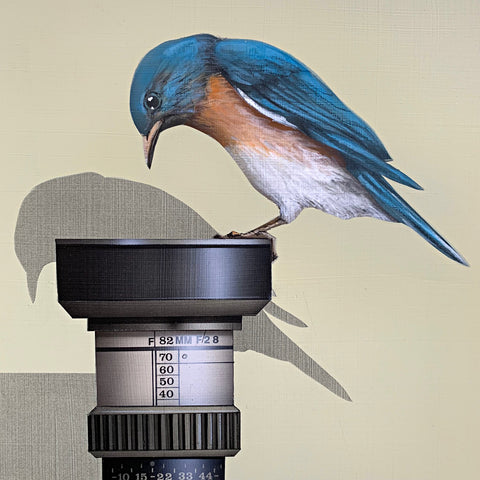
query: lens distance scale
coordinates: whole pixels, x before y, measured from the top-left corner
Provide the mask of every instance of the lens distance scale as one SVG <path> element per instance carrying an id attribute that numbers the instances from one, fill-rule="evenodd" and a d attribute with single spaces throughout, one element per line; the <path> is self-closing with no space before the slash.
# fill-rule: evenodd
<path id="1" fill-rule="evenodd" d="M 224 458 L 209 458 L 171 459 L 125 458 L 120 459 L 103 459 L 103 480 L 224 480 L 224 462 Z"/>

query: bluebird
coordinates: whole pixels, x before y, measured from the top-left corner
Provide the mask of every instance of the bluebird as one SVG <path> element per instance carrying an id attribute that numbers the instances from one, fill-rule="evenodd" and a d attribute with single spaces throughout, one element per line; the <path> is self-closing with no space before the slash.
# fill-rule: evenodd
<path id="1" fill-rule="evenodd" d="M 152 50 L 142 59 L 135 72 L 130 91 L 130 110 L 136 127 L 143 137 L 145 160 L 150 169 L 157 140 L 162 131 L 178 125 L 186 125 L 205 133 L 220 143 L 233 158 L 255 189 L 279 206 L 279 216 L 243 235 L 253 236 L 293 221 L 304 208 L 315 208 L 343 219 L 367 216 L 390 222 L 399 222 L 409 226 L 446 256 L 466 266 L 466 260 L 415 211 L 394 189 L 387 179 L 416 189 L 423 189 L 417 183 L 392 165 L 390 156 L 378 137 L 369 125 L 347 107 L 320 78 L 305 65 L 287 53 L 271 45 L 259 41 L 219 38 L 205 33 L 162 43 Z"/>

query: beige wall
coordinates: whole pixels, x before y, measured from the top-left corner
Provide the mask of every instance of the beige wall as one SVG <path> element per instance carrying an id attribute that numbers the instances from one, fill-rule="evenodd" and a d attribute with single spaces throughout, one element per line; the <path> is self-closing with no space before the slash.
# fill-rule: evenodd
<path id="1" fill-rule="evenodd" d="M 88 171 L 153 184 L 188 203 L 219 231 L 245 230 L 275 216 L 277 208 L 253 190 L 229 156 L 209 138 L 185 127 L 170 130 L 160 137 L 152 172 L 143 163 L 141 141 L 131 121 L 128 108 L 129 85 L 135 67 L 146 51 L 165 40 L 200 32 L 267 41 L 291 53 L 315 70 L 351 108 L 375 129 L 400 168 L 424 186 L 425 192 L 398 189 L 473 265 L 467 269 L 447 259 L 407 228 L 364 218 L 345 222 L 316 211 L 306 211 L 292 224 L 277 230 L 279 259 L 274 265 L 274 284 L 278 303 L 310 325 L 305 331 L 280 324 L 281 328 L 346 387 L 354 403 L 342 401 L 289 365 L 250 352 L 236 355 L 236 404 L 243 412 L 243 453 L 228 462 L 228 480 L 243 479 L 256 467 L 255 479 L 323 478 L 328 479 L 472 479 L 478 477 L 478 409 L 480 348 L 479 305 L 479 241 L 480 61 L 480 3 L 472 1 L 205 1 L 99 2 L 31 1 L 3 4 L 0 19 L 0 80 L 1 84 L 0 149 L 4 172 L 0 179 L 2 227 L 0 234 L 2 328 L 0 336 L 0 372 L 93 372 L 93 340 L 82 320 L 72 321 L 56 302 L 54 266 L 50 264 L 41 274 L 36 304 L 30 304 L 23 271 L 13 251 L 14 222 L 23 198 L 35 185 L 50 178 Z"/>

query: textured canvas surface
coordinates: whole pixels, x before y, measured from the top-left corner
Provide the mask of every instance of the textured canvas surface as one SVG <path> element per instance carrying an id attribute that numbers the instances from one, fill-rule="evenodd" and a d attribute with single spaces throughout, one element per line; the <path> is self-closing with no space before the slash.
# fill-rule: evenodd
<path id="1" fill-rule="evenodd" d="M 83 320 L 71 320 L 57 302 L 51 240 L 61 232 L 90 235 L 143 233 L 160 236 L 164 211 L 142 207 L 142 193 L 149 188 L 165 191 L 199 214 L 209 227 L 199 231 L 178 211 L 178 226 L 188 235 L 247 230 L 275 216 L 276 207 L 256 192 L 219 144 L 187 127 L 172 128 L 159 138 L 152 170 L 145 168 L 141 140 L 127 111 L 130 82 L 140 58 L 152 47 L 166 40 L 205 31 L 220 36 L 262 40 L 288 51 L 317 72 L 343 101 L 373 127 L 394 159 L 394 165 L 422 184 L 424 192 L 401 190 L 402 195 L 469 260 L 470 269 L 451 263 L 406 227 L 368 219 L 343 221 L 314 210 L 304 211 L 296 221 L 275 231 L 279 258 L 273 266 L 275 304 L 307 325 L 304 329 L 278 321 L 282 313 L 264 311 L 263 329 L 252 322 L 248 337 L 238 340 L 235 358 L 235 403 L 242 413 L 242 452 L 228 463 L 228 480 L 310 478 L 383 480 L 477 478 L 480 465 L 477 442 L 480 347 L 479 307 L 480 211 L 478 152 L 480 148 L 480 64 L 478 60 L 480 4 L 473 0 L 359 1 L 174 1 L 28 2 L 4 4 L 0 18 L 0 99 L 0 155 L 4 174 L 0 178 L 0 307 L 0 372 L 9 372 L 2 380 L 0 480 L 25 476 L 33 465 L 39 478 L 96 478 L 98 464 L 84 452 L 84 440 L 74 440 L 73 423 L 57 422 L 42 405 L 54 405 L 84 428 L 84 416 L 93 406 L 94 341 Z M 61 178 L 81 175 L 64 187 L 64 198 L 75 190 L 74 202 L 88 194 L 79 179 L 90 172 L 98 178 L 119 180 L 109 192 L 124 207 L 114 212 L 101 203 L 89 209 L 50 197 L 30 207 L 22 233 L 23 252 L 15 251 L 15 232 L 22 204 L 36 186 Z M 311 378 L 312 361 L 330 373 L 348 392 L 353 401 L 346 402 Z M 295 344 L 305 353 L 303 366 L 289 362 L 298 355 Z M 72 376 L 66 383 L 52 380 L 62 373 Z M 58 429 L 58 443 L 43 434 Z M 130 182 L 147 186 L 144 190 L 124 187 Z M 27 460 L 16 463 L 22 450 L 29 452 Z M 76 387 L 81 391 L 80 398 L 70 400 Z M 61 230 L 49 230 L 59 218 Z M 18 392 L 28 387 L 29 397 Z"/>
<path id="2" fill-rule="evenodd" d="M 93 374 L 0 374 L 0 464 L 0 478 L 18 480 L 32 477 L 41 480 L 80 478 L 85 479 L 101 479 L 101 462 L 97 462 L 87 451 L 85 440 L 87 432 L 86 414 L 96 405 L 95 378 Z"/>

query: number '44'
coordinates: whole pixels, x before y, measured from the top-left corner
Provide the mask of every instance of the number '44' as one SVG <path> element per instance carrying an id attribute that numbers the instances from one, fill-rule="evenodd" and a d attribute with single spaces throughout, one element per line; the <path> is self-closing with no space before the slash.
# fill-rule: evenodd
<path id="1" fill-rule="evenodd" d="M 199 477 L 200 480 L 213 480 L 213 476 L 211 472 L 207 472 L 209 473 L 201 473 Z"/>

